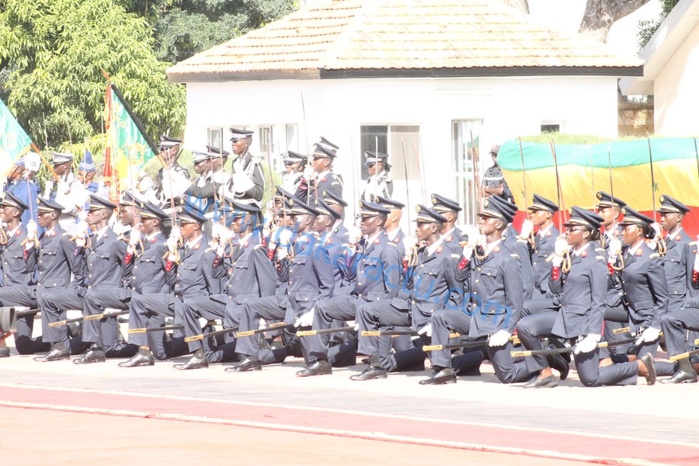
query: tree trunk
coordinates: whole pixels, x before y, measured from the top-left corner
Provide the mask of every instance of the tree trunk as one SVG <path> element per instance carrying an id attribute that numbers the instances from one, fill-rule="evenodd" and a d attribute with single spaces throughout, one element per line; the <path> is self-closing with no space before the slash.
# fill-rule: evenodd
<path id="1" fill-rule="evenodd" d="M 587 0 L 586 8 L 580 25 L 579 32 L 595 39 L 601 42 L 605 42 L 610 29 L 613 23 L 635 11 L 651 0 Z"/>
<path id="2" fill-rule="evenodd" d="M 529 9 L 528 0 L 503 0 L 504 3 L 509 6 L 525 14 L 530 14 Z"/>

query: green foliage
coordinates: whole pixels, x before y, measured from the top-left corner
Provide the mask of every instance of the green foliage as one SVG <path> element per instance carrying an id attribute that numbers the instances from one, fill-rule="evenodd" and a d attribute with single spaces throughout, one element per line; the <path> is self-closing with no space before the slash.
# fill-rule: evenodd
<path id="1" fill-rule="evenodd" d="M 158 61 L 153 50 L 154 43 L 148 23 L 144 19 L 128 13 L 116 2 L 99 0 L 5 0 L 0 15 L 0 83 L 5 93 L 9 92 L 7 103 L 34 141 L 46 147 L 63 148 L 103 132 L 105 80 L 102 70 L 110 74 L 112 80 L 122 91 L 150 135 L 154 136 L 169 128 L 171 133 L 180 131 L 185 119 L 185 92 L 183 87 L 167 83 L 165 72 L 167 63 Z"/>
<path id="2" fill-rule="evenodd" d="M 661 13 L 661 17 L 656 20 L 647 20 L 639 21 L 638 26 L 638 31 L 637 35 L 638 39 L 639 51 L 645 47 L 664 20 L 678 2 L 680 0 L 661 0 L 661 5 L 662 9 Z"/>

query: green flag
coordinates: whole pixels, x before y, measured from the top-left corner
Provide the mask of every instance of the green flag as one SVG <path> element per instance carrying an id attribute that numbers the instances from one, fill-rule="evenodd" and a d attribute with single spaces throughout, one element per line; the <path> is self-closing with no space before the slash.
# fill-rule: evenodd
<path id="1" fill-rule="evenodd" d="M 107 124 L 108 148 L 105 160 L 104 177 L 114 180 L 115 175 L 123 184 L 128 180 L 130 167 L 137 172 L 153 157 L 157 154 L 157 148 L 148 136 L 126 101 L 114 85 L 110 85 L 107 89 Z"/>
<path id="2" fill-rule="evenodd" d="M 11 112 L 0 99 L 0 167 L 9 167 L 14 164 L 16 160 L 29 150 L 32 142 L 30 138 L 16 120 Z"/>

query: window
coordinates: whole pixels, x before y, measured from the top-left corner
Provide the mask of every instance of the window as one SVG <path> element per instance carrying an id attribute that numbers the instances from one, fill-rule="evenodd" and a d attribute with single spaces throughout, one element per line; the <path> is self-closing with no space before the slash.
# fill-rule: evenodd
<path id="1" fill-rule="evenodd" d="M 549 133 L 560 132 L 560 124 L 542 124 L 540 128 L 541 128 L 541 133 Z"/>
<path id="2" fill-rule="evenodd" d="M 285 150 L 291 150 L 295 152 L 299 151 L 298 146 L 299 148 L 298 135 L 298 130 L 297 125 L 293 124 L 288 124 L 285 126 L 286 138 L 286 143 Z"/>
<path id="3" fill-rule="evenodd" d="M 490 166 L 490 155 L 485 160 L 480 156 L 482 152 L 480 151 L 482 127 L 482 120 L 461 120 L 452 122 L 452 140 L 456 190 L 456 199 L 463 208 L 461 221 L 474 226 L 477 222 L 476 215 L 479 211 L 481 197 L 480 180 L 486 168 Z"/>
<path id="4" fill-rule="evenodd" d="M 266 157 L 271 156 L 274 147 L 273 144 L 273 126 L 259 126 L 259 146 L 260 156 L 264 156 Z"/>
<path id="5" fill-rule="evenodd" d="M 231 150 L 226 147 L 227 141 L 223 141 L 224 129 L 220 127 L 218 128 L 207 128 L 207 144 L 216 148 L 226 150 Z"/>

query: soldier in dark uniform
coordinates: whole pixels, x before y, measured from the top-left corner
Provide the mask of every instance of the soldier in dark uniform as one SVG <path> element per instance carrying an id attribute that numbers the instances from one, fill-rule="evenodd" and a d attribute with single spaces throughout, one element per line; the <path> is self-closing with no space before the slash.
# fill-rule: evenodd
<path id="1" fill-rule="evenodd" d="M 318 213 L 315 209 L 296 199 L 289 199 L 290 213 L 294 221 L 294 231 L 297 236 L 290 259 L 288 290 L 284 296 L 269 296 L 246 300 L 241 320 L 240 331 L 257 330 L 261 318 L 267 321 L 283 320 L 288 323 L 294 323 L 297 318 L 309 310 L 315 302 L 329 298 L 332 294 L 334 286 L 332 267 L 327 251 L 314 237 L 312 228 Z M 243 361 L 226 371 L 243 372 L 261 369 L 261 358 L 259 352 L 257 335 L 238 338 L 236 350 Z"/>
<path id="2" fill-rule="evenodd" d="M 601 338 L 601 330 L 605 312 L 608 268 L 604 257 L 595 250 L 595 242 L 599 234 L 599 228 L 604 219 L 600 215 L 573 206 L 571 218 L 567 223 L 566 238 L 568 244 L 572 247 L 570 267 L 567 271 L 562 268 L 563 259 L 560 248 L 552 261 L 552 269 L 550 281 L 551 289 L 561 295 L 561 310 L 557 313 L 536 314 L 523 319 L 538 320 L 542 330 L 550 326 L 552 334 L 567 338 L 579 337 L 574 349 L 575 362 L 580 380 L 585 386 L 618 385 L 635 384 L 639 375 L 645 376 L 648 384 L 655 383 L 656 376 L 652 355 L 648 354 L 634 362 L 626 362 L 600 367 L 600 358 L 598 344 Z M 538 387 L 555 386 L 555 381 L 547 370 L 543 359 L 536 357 L 542 370 L 538 378 L 533 381 L 529 386 Z M 536 363 L 530 361 L 531 366 L 536 368 Z M 522 340 L 526 347 L 530 346 Z"/>
<path id="3" fill-rule="evenodd" d="M 299 200 L 306 202 L 308 193 L 308 184 L 304 172 L 308 157 L 292 151 L 288 151 L 281 155 L 286 169 L 282 175 L 282 188 L 288 192 L 292 193 Z"/>
<path id="4" fill-rule="evenodd" d="M 453 274 L 448 272 L 453 266 L 453 261 L 459 255 L 452 255 L 451 249 L 445 245 L 441 233 L 447 220 L 444 216 L 432 209 L 420 205 L 416 207 L 418 213 L 416 232 L 417 239 L 426 245 L 418 251 L 417 264 L 411 264 L 406 277 L 408 297 L 396 297 L 363 304 L 358 307 L 356 320 L 360 334 L 358 352 L 369 356 L 367 369 L 349 378 L 360 381 L 387 377 L 387 372 L 405 365 L 417 362 L 410 357 L 410 362 L 406 362 L 401 358 L 412 351 L 396 353 L 393 357 L 389 356 L 390 344 L 381 343 L 380 339 L 389 337 L 376 337 L 362 336 L 360 332 L 376 330 L 388 326 L 404 327 L 409 326 L 421 333 L 429 333 L 429 324 L 432 313 L 449 305 L 453 291 L 462 289 Z M 419 348 L 420 356 L 423 361 L 425 356 Z"/>
<path id="5" fill-rule="evenodd" d="M 535 280 L 532 265 L 528 242 L 526 239 L 522 239 L 511 223 L 506 228 L 503 234 L 504 245 L 514 254 L 519 258 L 522 274 L 523 288 L 525 301 L 531 299 L 533 294 Z M 493 196 L 492 201 L 499 203 L 509 210 L 510 216 L 513 219 L 518 209 L 516 205 L 499 196 Z"/>
<path id="6" fill-rule="evenodd" d="M 341 200 L 343 187 L 342 181 L 332 170 L 332 166 L 337 153 L 338 147 L 321 137 L 321 141 L 315 144 L 310 164 L 312 170 L 311 175 L 309 195 L 309 200 L 316 198 L 324 199 L 324 194 L 329 191 Z"/>
<path id="7" fill-rule="evenodd" d="M 548 279 L 550 275 L 550 266 L 546 259 L 554 252 L 554 244 L 560 233 L 553 223 L 553 215 L 560 209 L 555 203 L 534 193 L 533 198 L 533 202 L 529 207 L 531 221 L 534 227 L 538 228 L 537 233 L 533 236 L 534 244 L 528 243 L 531 249 L 532 267 L 534 275 L 534 282 L 535 292 L 533 298 L 539 297 L 548 298 L 554 297 L 549 290 L 548 283 Z M 525 235 L 525 239 L 529 240 L 529 235 Z"/>
<path id="8" fill-rule="evenodd" d="M 512 220 L 511 211 L 503 203 L 485 199 L 483 211 L 479 214 L 478 231 L 485 236 L 485 241 L 475 238 L 475 232 L 469 234 L 469 240 L 462 250 L 461 259 L 455 268 L 457 279 L 466 283 L 465 288 L 469 293 L 464 301 L 464 309 L 439 310 L 432 315 L 432 344 L 443 345 L 448 343 L 450 331 L 455 331 L 476 339 L 490 335 L 487 351 L 499 380 L 504 383 L 513 383 L 527 380 L 532 377 L 523 362 L 514 363 L 510 354 L 512 346 L 510 338 L 518 321 L 523 302 L 522 278 L 518 259 L 504 244 L 502 237 L 504 231 Z M 456 381 L 456 373 L 451 369 L 452 361 L 449 350 L 432 351 L 433 373 L 430 378 L 423 380 L 421 384 L 442 384 Z M 476 358 L 471 363 L 481 363 Z"/>
<path id="9" fill-rule="evenodd" d="M 668 285 L 669 299 L 668 312 L 663 318 L 661 324 L 664 334 L 669 356 L 672 356 L 689 351 L 687 333 L 689 329 L 689 341 L 694 341 L 697 337 L 696 330 L 699 330 L 699 313 L 696 308 L 699 307 L 699 276 L 697 260 L 697 244 L 687 235 L 682 226 L 682 220 L 689 211 L 688 207 L 681 202 L 664 194 L 660 199 L 661 224 L 667 235 L 665 240 L 666 252 L 662 259 Z M 670 379 L 661 380 L 664 383 L 696 383 L 697 377 L 690 358 L 683 358 L 678 361 L 679 367 Z M 657 364 L 659 376 L 666 363 L 658 360 Z"/>
<path id="10" fill-rule="evenodd" d="M 11 193 L 6 193 L 0 204 L 0 217 L 7 226 L 7 242 L 0 247 L 2 262 L 3 285 L 0 289 L 0 306 L 20 306 L 30 308 L 36 308 L 36 288 L 35 275 L 37 264 L 37 249 L 32 238 L 36 238 L 37 225 L 31 220 L 33 230 L 28 241 L 28 229 L 19 221 L 27 206 L 21 200 Z M 33 340 L 32 336 L 34 320 L 34 315 L 29 315 L 17 319 L 17 328 L 14 334 L 15 346 L 19 354 L 32 354 L 50 350 L 50 344 L 44 343 L 40 337 Z M 10 356 L 9 350 L 3 345 L 0 349 L 3 355 Z M 24 243 L 31 240 L 33 245 L 25 250 Z"/>
<path id="11" fill-rule="evenodd" d="M 441 235 L 445 245 L 458 253 L 461 249 L 460 242 L 464 240 L 463 235 L 455 225 L 458 219 L 458 214 L 462 209 L 457 202 L 446 198 L 438 194 L 433 194 L 431 198 L 433 209 L 443 215 L 446 219 Z"/>
<path id="12" fill-rule="evenodd" d="M 387 162 L 388 154 L 377 152 L 367 151 L 365 154 L 365 162 L 364 164 L 367 169 L 369 177 L 361 194 L 361 198 L 368 202 L 374 202 L 376 196 L 381 196 L 385 198 L 390 198 L 393 192 L 393 182 L 389 175 L 391 166 Z"/>
<path id="13" fill-rule="evenodd" d="M 226 200 L 232 208 L 230 213 L 226 218 L 232 231 L 239 236 L 239 241 L 234 248 L 219 245 L 216 249 L 216 258 L 212 265 L 215 274 L 224 280 L 225 289 L 207 296 L 188 296 L 184 302 L 185 335 L 189 337 L 202 333 L 198 318 L 204 318 L 208 320 L 223 319 L 225 328 L 237 327 L 240 322 L 243 303 L 252 298 L 274 295 L 276 273 L 261 244 L 259 232 L 257 228 L 260 209 L 255 203 L 230 199 Z M 227 343 L 217 346 L 214 341 L 204 340 L 189 342 L 189 350 L 194 353 L 188 362 L 178 367 L 180 369 L 194 369 L 205 367 L 210 363 L 224 362 L 235 357 L 235 338 L 226 337 Z M 225 267 L 220 267 L 221 262 Z"/>
<path id="14" fill-rule="evenodd" d="M 44 341 L 52 344 L 52 350 L 44 356 L 34 358 L 38 361 L 45 362 L 69 358 L 71 351 L 67 326 L 49 327 L 50 323 L 66 319 L 66 309 L 82 309 L 82 294 L 85 286 L 84 259 L 77 246 L 60 227 L 58 220 L 63 209 L 61 205 L 43 198 L 39 198 L 39 224 L 46 229 L 40 240 L 38 256 L 38 274 L 36 290 L 37 302 L 42 315 L 42 332 Z M 30 250 L 35 242 L 30 238 L 25 245 L 25 249 Z M 75 276 L 71 283 L 71 275 Z"/>
<path id="15" fill-rule="evenodd" d="M 171 299 L 171 288 L 175 281 L 174 254 L 177 250 L 177 237 L 168 245 L 161 230 L 163 221 L 167 219 L 167 214 L 152 203 L 144 203 L 140 213 L 141 221 L 142 242 L 134 249 L 130 248 L 124 260 L 126 264 L 134 262 L 131 283 L 132 296 L 129 308 L 129 328 L 160 327 L 165 321 L 161 315 L 150 316 L 148 311 L 152 310 L 160 313 L 165 310 L 174 315 L 174 299 Z M 119 367 L 129 367 L 154 365 L 154 351 L 160 360 L 166 357 L 164 337 L 161 331 L 150 333 L 129 333 L 128 342 L 140 346 L 138 353 L 129 360 L 119 363 Z M 174 253 L 171 258 L 169 252 Z"/>
<path id="16" fill-rule="evenodd" d="M 333 234 L 343 239 L 345 243 L 349 242 L 349 231 L 343 222 L 345 209 L 348 205 L 346 201 L 343 200 L 341 196 L 327 189 L 320 198 L 333 210 L 340 214 L 340 219 L 337 219 L 333 228 Z"/>
<path id="17" fill-rule="evenodd" d="M 493 165 L 486 170 L 483 180 L 483 196 L 486 197 L 496 195 L 513 203 L 513 197 L 508 185 L 497 162 L 498 153 L 500 149 L 500 145 L 495 145 L 491 147 L 490 154 L 492 157 Z"/>
<path id="18" fill-rule="evenodd" d="M 405 255 L 405 246 L 403 242 L 406 235 L 405 234 L 400 227 L 400 222 L 402 218 L 402 209 L 406 207 L 404 204 L 394 199 L 378 196 L 372 201 L 390 210 L 389 211 L 384 227 L 388 240 L 396 245 L 399 251 L 399 257 L 403 258 Z"/>
<path id="19" fill-rule="evenodd" d="M 396 245 L 389 242 L 383 228 L 385 220 L 390 211 L 383 206 L 360 200 L 361 227 L 364 241 L 360 242 L 352 254 L 345 256 L 349 275 L 354 276 L 354 286 L 350 295 L 338 295 L 326 300 L 316 302 L 310 313 L 314 330 L 333 328 L 333 322 L 355 320 L 358 307 L 363 304 L 382 300 L 389 301 L 397 296 L 400 286 L 400 258 Z M 331 373 L 332 369 L 328 360 L 329 334 L 303 338 L 301 343 L 307 368 L 297 372 L 297 376 L 304 377 Z"/>
<path id="20" fill-rule="evenodd" d="M 321 244 L 327 249 L 332 266 L 335 279 L 335 284 L 333 292 L 333 296 L 349 294 L 354 286 L 344 266 L 348 251 L 348 246 L 342 232 L 335 228 L 336 222 L 341 219 L 340 214 L 336 211 L 332 209 L 320 199 L 310 201 L 310 205 L 318 212 L 313 229 L 319 236 Z"/>
<path id="21" fill-rule="evenodd" d="M 623 293 L 622 305 L 605 309 L 605 319 L 613 318 L 618 323 L 626 314 L 631 332 L 641 332 L 636 342 L 638 359 L 647 354 L 655 355 L 663 317 L 668 311 L 668 287 L 661 257 L 646 244 L 646 239 L 653 239 L 655 233 L 651 227 L 653 219 L 642 214 L 627 206 L 622 209 L 624 218 L 620 225 L 623 227 L 622 236 L 626 249 L 623 255 L 623 270 L 621 270 L 621 281 Z M 621 268 L 619 262 L 616 268 Z"/>
<path id="22" fill-rule="evenodd" d="M 124 263 L 128 245 L 107 225 L 117 205 L 93 193 L 90 197 L 87 223 L 91 226 L 93 233 L 90 237 L 89 245 L 84 245 L 81 252 L 87 256 L 85 263 L 87 270 L 87 291 L 83 297 L 83 316 L 102 314 L 107 307 L 117 309 L 127 310 L 131 292 L 125 288 L 123 279 Z M 119 329 L 115 316 L 94 320 L 83 320 L 82 341 L 91 345 L 89 349 L 83 356 L 72 361 L 77 364 L 104 362 L 107 357 L 132 357 L 138 349 L 135 345 L 127 345 L 119 341 Z"/>
<path id="23" fill-rule="evenodd" d="M 252 142 L 253 131 L 230 128 L 233 154 L 237 157 L 232 164 L 232 170 L 233 174 L 230 183 L 225 189 L 224 195 L 228 195 L 238 199 L 253 199 L 261 203 L 264 193 L 264 176 L 261 165 L 262 157 L 255 157 L 249 152 L 249 148 Z"/>

